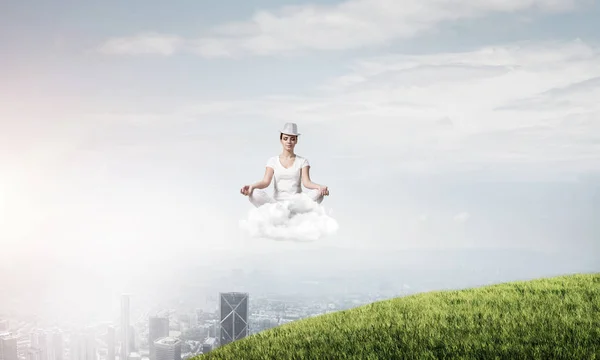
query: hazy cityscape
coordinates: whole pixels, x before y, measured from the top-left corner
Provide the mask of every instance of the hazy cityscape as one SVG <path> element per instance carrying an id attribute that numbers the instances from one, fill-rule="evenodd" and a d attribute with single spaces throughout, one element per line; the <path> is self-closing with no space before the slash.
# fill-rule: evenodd
<path id="1" fill-rule="evenodd" d="M 117 320 L 91 323 L 82 328 L 59 324 L 52 326 L 45 322 L 33 319 L 3 318 L 0 322 L 0 337 L 2 360 L 104 360 L 127 359 L 177 360 L 208 352 L 216 347 L 259 332 L 300 319 L 350 308 L 383 299 L 382 295 L 360 296 L 356 295 L 335 299 L 307 299 L 287 300 L 262 297 L 251 298 L 249 293 L 230 292 L 207 297 L 208 304 L 218 298 L 218 307 L 209 312 L 202 309 L 164 309 L 160 311 L 151 311 L 138 308 L 129 293 L 121 295 L 121 314 Z"/>
<path id="2" fill-rule="evenodd" d="M 91 308 L 90 304 L 80 300 L 79 307 L 64 305 L 65 314 L 80 314 L 70 317 L 53 311 L 16 306 L 28 297 L 22 293 L 20 297 L 2 296 L 3 306 L 0 315 L 1 360 L 113 360 L 117 359 L 184 360 L 241 338 L 294 321 L 354 307 L 385 299 L 429 291 L 479 286 L 507 281 L 598 270 L 594 255 L 577 257 L 577 261 L 569 261 L 569 254 L 500 249 L 407 251 L 379 254 L 379 267 L 366 260 L 352 269 L 323 250 L 311 256 L 318 268 L 306 269 L 304 274 L 297 272 L 299 266 L 291 258 L 239 259 L 228 268 L 195 267 L 180 275 L 172 287 L 162 286 L 162 298 L 145 283 L 140 283 L 135 293 L 118 294 L 106 303 L 104 311 Z M 349 262 L 356 261 L 357 252 L 337 250 Z M 78 303 L 71 295 L 64 293 L 65 304 Z M 430 264 L 419 266 L 425 256 Z M 280 267 L 279 263 L 286 263 L 288 271 Z M 300 252 L 306 259 L 311 252 Z M 4 290 L 17 290 L 6 286 Z M 324 266 L 328 257 L 329 267 Z"/>

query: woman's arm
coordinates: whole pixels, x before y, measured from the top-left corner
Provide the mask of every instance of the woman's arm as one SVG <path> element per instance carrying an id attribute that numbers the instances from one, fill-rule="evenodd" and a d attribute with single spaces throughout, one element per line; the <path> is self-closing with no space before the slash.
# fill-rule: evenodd
<path id="1" fill-rule="evenodd" d="M 270 167 L 266 167 L 265 172 L 263 179 L 259 181 L 252 185 L 250 186 L 254 189 L 263 189 L 269 186 L 272 180 L 274 172 L 274 169 Z"/>
<path id="2" fill-rule="evenodd" d="M 323 187 L 322 186 L 318 184 L 313 182 L 310 178 L 309 169 L 310 171 L 310 166 L 306 166 L 302 168 L 302 184 L 308 189 L 320 189 Z"/>

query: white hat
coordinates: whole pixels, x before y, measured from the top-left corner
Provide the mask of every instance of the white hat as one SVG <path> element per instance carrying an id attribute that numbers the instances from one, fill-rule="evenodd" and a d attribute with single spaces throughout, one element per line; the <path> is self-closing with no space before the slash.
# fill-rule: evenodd
<path id="1" fill-rule="evenodd" d="M 280 132 L 281 133 L 289 135 L 297 136 L 301 134 L 299 133 L 298 132 L 297 125 L 294 123 L 286 123 L 283 128 Z"/>

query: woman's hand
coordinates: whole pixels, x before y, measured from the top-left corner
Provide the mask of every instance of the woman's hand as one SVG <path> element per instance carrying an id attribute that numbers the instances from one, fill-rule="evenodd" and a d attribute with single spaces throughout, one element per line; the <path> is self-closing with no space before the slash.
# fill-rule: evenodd
<path id="1" fill-rule="evenodd" d="M 324 196 L 328 196 L 329 195 L 329 191 L 327 186 L 320 186 L 319 189 L 320 195 Z"/>
<path id="2" fill-rule="evenodd" d="M 244 185 L 240 191 L 240 193 L 246 196 L 252 195 L 251 194 L 253 190 L 253 187 L 250 185 Z"/>

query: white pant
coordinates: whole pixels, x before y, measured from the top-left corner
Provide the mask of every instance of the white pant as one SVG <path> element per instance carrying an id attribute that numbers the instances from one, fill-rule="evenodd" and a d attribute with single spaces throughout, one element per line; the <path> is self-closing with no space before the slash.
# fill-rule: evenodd
<path id="1" fill-rule="evenodd" d="M 254 189 L 252 193 L 249 197 L 250 202 L 255 206 L 258 207 L 267 203 L 276 203 L 277 201 L 271 196 L 262 190 Z M 320 193 L 318 189 L 312 189 L 303 192 L 308 195 L 310 199 L 320 204 L 323 200 L 324 196 Z"/>

